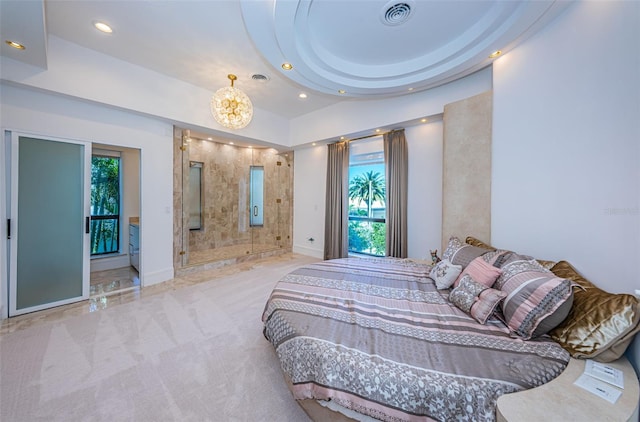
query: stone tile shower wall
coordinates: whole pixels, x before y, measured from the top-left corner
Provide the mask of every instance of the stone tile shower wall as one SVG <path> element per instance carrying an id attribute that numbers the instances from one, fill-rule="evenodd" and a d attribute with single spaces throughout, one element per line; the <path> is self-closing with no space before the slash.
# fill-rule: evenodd
<path id="1" fill-rule="evenodd" d="M 203 222 L 201 230 L 176 230 L 176 248 L 185 252 L 181 255 L 176 251 L 174 264 L 178 266 L 194 264 L 220 255 L 216 252 L 225 248 L 224 259 L 229 259 L 228 252 L 233 251 L 240 257 L 272 251 L 290 252 L 292 243 L 293 187 L 293 152 L 278 154 L 274 149 L 237 147 L 219 142 L 194 139 L 184 145 L 184 152 L 178 146 L 173 152 L 182 155 L 174 160 L 176 167 L 174 174 L 181 175 L 182 183 L 174 183 L 174 187 L 181 192 L 174 197 L 176 203 L 180 197 L 180 204 L 174 204 L 180 211 L 176 224 L 182 215 L 189 216 L 188 201 L 181 199 L 188 188 L 189 161 L 202 162 L 202 200 Z M 262 227 L 250 227 L 250 169 L 251 165 L 264 167 L 264 223 Z M 180 226 L 185 227 L 187 221 L 179 221 Z M 182 139 L 176 139 L 179 144 L 183 144 Z"/>

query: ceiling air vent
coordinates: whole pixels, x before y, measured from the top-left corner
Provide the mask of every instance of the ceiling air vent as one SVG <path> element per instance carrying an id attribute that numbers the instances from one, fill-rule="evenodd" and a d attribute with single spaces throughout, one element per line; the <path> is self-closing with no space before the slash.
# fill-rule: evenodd
<path id="1" fill-rule="evenodd" d="M 383 24 L 394 26 L 402 24 L 407 21 L 410 17 L 412 8 L 411 5 L 412 2 L 401 2 L 397 3 L 393 1 L 384 6 L 381 17 Z"/>
<path id="2" fill-rule="evenodd" d="M 260 82 L 265 82 L 269 81 L 269 77 L 265 75 L 256 73 L 251 75 L 251 79 Z"/>

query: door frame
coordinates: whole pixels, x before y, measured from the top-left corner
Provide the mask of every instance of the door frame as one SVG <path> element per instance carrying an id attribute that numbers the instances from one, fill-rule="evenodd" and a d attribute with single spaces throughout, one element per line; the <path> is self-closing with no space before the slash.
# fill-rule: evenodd
<path id="1" fill-rule="evenodd" d="M 84 217 L 90 216 L 91 159 L 92 142 L 74 140 L 24 132 L 7 130 L 3 132 L 5 140 L 7 155 L 5 162 L 8 167 L 9 179 L 6 184 L 8 190 L 7 219 L 11 219 L 11 237 L 8 242 L 8 295 L 7 299 L 8 305 L 8 316 L 10 317 L 51 308 L 88 299 L 90 290 L 90 252 L 89 248 L 90 236 L 82 226 L 83 238 L 83 269 L 82 292 L 81 296 L 61 300 L 18 310 L 16 308 L 17 262 L 18 218 L 18 143 L 20 137 L 29 137 L 49 141 L 80 145 L 84 146 L 83 173 L 84 171 L 83 190 L 84 195 L 83 202 Z M 10 132 L 10 140 L 5 134 Z M 84 226 L 84 221 L 78 223 Z"/>

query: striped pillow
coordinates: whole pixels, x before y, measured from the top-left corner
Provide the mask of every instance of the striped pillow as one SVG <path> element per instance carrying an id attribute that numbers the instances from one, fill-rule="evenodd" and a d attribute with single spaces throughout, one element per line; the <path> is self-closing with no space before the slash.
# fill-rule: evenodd
<path id="1" fill-rule="evenodd" d="M 463 243 L 459 238 L 452 236 L 449 240 L 447 247 L 443 253 L 442 259 L 446 259 L 455 265 L 461 265 L 463 269 L 471 263 L 476 258 L 492 250 L 473 246 Z"/>
<path id="2" fill-rule="evenodd" d="M 571 307 L 560 306 L 572 299 L 573 294 L 571 281 L 556 276 L 551 272 L 543 267 L 535 260 L 518 260 L 510 262 L 502 267 L 502 274 L 493 286 L 507 294 L 502 306 L 505 321 L 512 333 L 527 340 L 535 336 L 541 335 L 555 327 L 548 322 L 552 321 L 557 325 L 565 319 Z M 546 332 L 536 331 L 540 325 L 545 326 Z"/>

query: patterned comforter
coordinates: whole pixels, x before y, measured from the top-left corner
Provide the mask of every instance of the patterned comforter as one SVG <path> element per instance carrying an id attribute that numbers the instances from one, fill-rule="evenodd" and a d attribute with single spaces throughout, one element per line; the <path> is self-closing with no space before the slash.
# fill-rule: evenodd
<path id="1" fill-rule="evenodd" d="M 494 421 L 496 400 L 500 395 L 539 386 L 559 376 L 569 362 L 569 353 L 547 337 L 526 341 L 510 337 L 508 328 L 496 318 L 490 318 L 486 325 L 480 324 L 448 301 L 448 291 L 438 291 L 428 275 L 431 266 L 407 260 L 388 258 L 345 258 L 308 265 L 292 272 L 279 281 L 266 304 L 263 316 L 265 337 L 273 344 L 287 378 L 291 381 L 295 399 L 331 400 L 342 406 L 381 420 Z"/>

